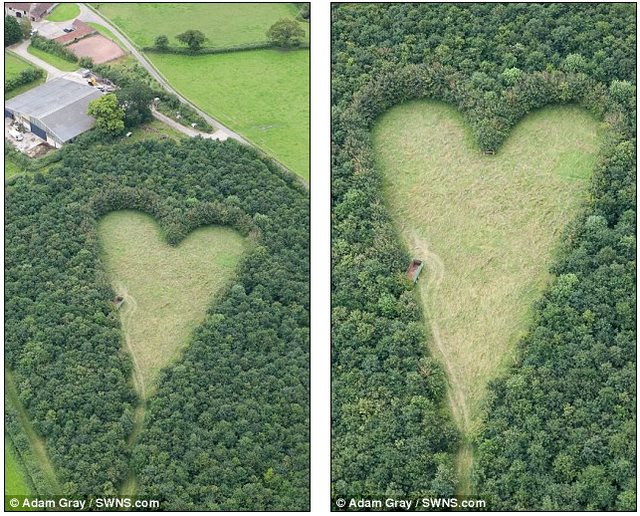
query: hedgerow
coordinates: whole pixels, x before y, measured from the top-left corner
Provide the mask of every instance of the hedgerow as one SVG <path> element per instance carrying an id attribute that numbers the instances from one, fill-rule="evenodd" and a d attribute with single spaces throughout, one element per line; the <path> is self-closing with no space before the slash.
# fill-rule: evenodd
<path id="1" fill-rule="evenodd" d="M 23 70 L 17 75 L 11 78 L 5 80 L 4 84 L 5 92 L 9 92 L 16 89 L 20 86 L 31 83 L 44 77 L 44 70 L 40 69 L 29 68 Z"/>

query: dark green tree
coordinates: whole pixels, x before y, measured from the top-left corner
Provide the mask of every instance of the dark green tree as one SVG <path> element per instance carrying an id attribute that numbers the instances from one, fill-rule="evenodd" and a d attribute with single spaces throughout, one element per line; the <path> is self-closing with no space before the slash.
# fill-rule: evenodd
<path id="1" fill-rule="evenodd" d="M 4 41 L 5 47 L 13 44 L 18 42 L 22 39 L 23 35 L 21 27 L 19 23 L 14 16 L 5 16 L 4 27 Z"/>
<path id="2" fill-rule="evenodd" d="M 279 47 L 284 48 L 296 47 L 299 46 L 305 34 L 304 30 L 296 20 L 283 18 L 274 23 L 268 30 L 266 34 L 270 42 Z"/>
<path id="3" fill-rule="evenodd" d="M 201 31 L 197 30 L 188 30 L 176 36 L 177 40 L 187 45 L 189 49 L 195 52 L 201 48 L 203 44 L 207 39 Z"/>
<path id="4" fill-rule="evenodd" d="M 125 126 L 124 122 L 125 114 L 125 110 L 121 107 L 115 94 L 111 93 L 102 96 L 90 102 L 88 108 L 88 114 L 92 116 L 96 119 L 96 127 L 100 130 L 108 134 L 115 135 L 121 133 Z"/>
<path id="5" fill-rule="evenodd" d="M 161 35 L 157 36 L 154 42 L 154 46 L 159 49 L 165 49 L 168 47 L 169 43 L 168 37 L 165 35 Z"/>
<path id="6" fill-rule="evenodd" d="M 152 115 L 150 107 L 154 94 L 150 87 L 141 82 L 135 82 L 117 91 L 116 94 L 119 105 L 124 109 L 124 123 L 127 128 L 131 128 L 141 124 L 151 119 Z"/>

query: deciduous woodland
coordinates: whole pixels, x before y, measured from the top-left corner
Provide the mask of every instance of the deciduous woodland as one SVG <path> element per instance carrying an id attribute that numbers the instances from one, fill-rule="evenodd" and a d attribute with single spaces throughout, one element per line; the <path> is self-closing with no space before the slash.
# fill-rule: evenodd
<path id="1" fill-rule="evenodd" d="M 339 4 L 332 10 L 333 157 L 332 312 L 332 488 L 334 496 L 363 498 L 469 495 L 485 498 L 492 510 L 633 510 L 636 505 L 635 413 L 636 399 L 635 299 L 636 191 L 635 5 L 629 4 Z M 452 384 L 441 363 L 428 352 L 431 335 L 414 288 L 404 273 L 412 257 L 404 246 L 383 195 L 383 175 L 374 158 L 371 132 L 379 117 L 393 106 L 419 99 L 441 100 L 460 111 L 480 151 L 497 155 L 519 120 L 536 109 L 557 104 L 574 104 L 593 114 L 601 124 L 602 136 L 588 188 L 588 198 L 563 232 L 562 244 L 546 266 L 551 276 L 543 293 L 531 306 L 532 317 L 524 336 L 516 343 L 512 362 L 488 387 L 478 426 L 464 433 L 455 423 L 448 397 Z M 466 446 L 473 459 L 459 460 Z"/>
<path id="2" fill-rule="evenodd" d="M 308 341 L 309 305 L 308 192 L 296 178 L 284 174 L 274 163 L 232 140 L 222 143 L 202 139 L 103 144 L 100 136 L 90 134 L 59 151 L 59 161 L 45 174 L 15 177 L 6 186 L 5 360 L 16 388 L 17 405 L 30 421 L 34 436 L 41 439 L 53 469 L 32 476 L 38 494 L 77 496 L 115 495 L 134 486 L 137 497 L 161 500 L 163 509 L 256 510 L 305 510 L 309 499 Z M 203 322 L 195 329 L 177 361 L 161 370 L 155 391 L 144 403 L 145 416 L 141 431 L 133 436 L 135 413 L 141 402 L 133 386 L 133 364 L 125 348 L 113 290 L 100 255 L 97 224 L 103 214 L 129 208 L 149 214 L 159 223 L 167 243 L 177 244 L 196 228 L 211 224 L 233 229 L 252 242 L 228 285 L 211 301 Z M 7 414 L 13 444 L 28 456 L 33 452 L 13 408 Z"/>

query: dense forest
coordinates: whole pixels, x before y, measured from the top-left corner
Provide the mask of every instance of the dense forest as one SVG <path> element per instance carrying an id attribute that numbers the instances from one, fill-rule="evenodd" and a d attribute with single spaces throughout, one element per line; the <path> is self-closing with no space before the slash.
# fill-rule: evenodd
<path id="1" fill-rule="evenodd" d="M 447 497 L 456 491 L 457 479 L 452 466 L 460 441 L 446 404 L 446 380 L 441 367 L 425 354 L 427 335 L 421 323 L 420 309 L 403 274 L 408 260 L 385 206 L 381 191 L 381 174 L 374 166 L 369 133 L 378 116 L 390 107 L 410 99 L 435 98 L 457 106 L 471 127 L 479 148 L 487 152 L 496 151 L 519 119 L 532 110 L 553 103 L 576 103 L 591 111 L 605 123 L 606 134 L 593 175 L 590 198 L 581 216 L 571 224 L 558 260 L 549 267 L 555 277 L 535 309 L 534 322 L 518 347 L 518 359 L 509 371 L 491 385 L 483 426 L 476 437 L 473 494 L 487 498 L 490 509 L 622 509 L 631 510 L 636 506 L 635 419 L 636 394 L 635 305 L 636 42 L 635 5 L 631 4 L 339 4 L 332 11 L 333 231 L 332 235 L 333 373 L 333 407 L 332 482 L 334 496 L 382 497 L 436 494 Z"/>
<path id="2" fill-rule="evenodd" d="M 161 500 L 163 509 L 242 510 L 304 510 L 309 504 L 309 388 L 308 193 L 298 180 L 249 148 L 232 141 L 221 143 L 197 138 L 176 142 L 103 143 L 104 136 L 92 132 L 60 150 L 50 171 L 13 178 L 7 185 L 5 228 L 5 364 L 11 369 L 20 400 L 36 431 L 43 438 L 63 492 L 50 494 L 80 497 L 117 494 L 128 476 L 135 475 L 139 497 Z M 208 314 L 177 363 L 163 371 L 156 394 L 148 400 L 144 426 L 133 447 L 129 445 L 138 400 L 132 385 L 132 362 L 123 349 L 122 329 L 113 302 L 114 294 L 101 261 L 96 228 L 98 219 L 110 210 L 137 209 L 152 215 L 160 223 L 168 243 L 175 244 L 200 225 L 215 224 L 231 226 L 255 242 L 228 289 L 212 301 Z M 26 439 L 14 439 L 16 446 L 27 447 Z"/>

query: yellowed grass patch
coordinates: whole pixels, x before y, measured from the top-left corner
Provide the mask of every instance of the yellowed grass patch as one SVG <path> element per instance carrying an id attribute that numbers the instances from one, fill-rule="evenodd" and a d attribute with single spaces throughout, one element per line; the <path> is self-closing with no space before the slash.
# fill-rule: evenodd
<path id="1" fill-rule="evenodd" d="M 599 140 L 598 122 L 576 107 L 551 107 L 529 115 L 515 129 L 495 156 L 485 156 L 478 150 L 460 115 L 452 108 L 441 103 L 421 101 L 407 103 L 390 110 L 379 121 L 374 130 L 374 147 L 377 161 L 385 176 L 385 198 L 406 245 L 413 256 L 427 262 L 417 286 L 430 329 L 432 352 L 444 361 L 451 385 L 450 396 L 454 415 L 464 433 L 472 430 L 481 415 L 487 382 L 514 359 L 515 344 L 527 329 L 534 301 L 539 298 L 549 278 L 550 259 L 568 223 L 576 216 L 585 198 Z"/>
<path id="2" fill-rule="evenodd" d="M 98 228 L 105 266 L 117 294 L 126 299 L 119 311 L 127 345 L 134 361 L 137 387 L 143 400 L 153 390 L 159 371 L 176 360 L 195 327 L 202 322 L 214 295 L 231 280 L 241 257 L 247 246 L 246 240 L 232 229 L 212 226 L 197 229 L 176 247 L 169 246 L 162 238 L 160 227 L 150 216 L 134 211 L 119 211 L 108 214 L 100 222 Z"/>

